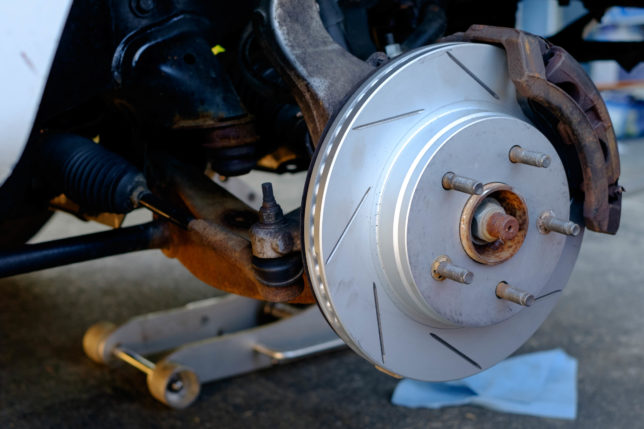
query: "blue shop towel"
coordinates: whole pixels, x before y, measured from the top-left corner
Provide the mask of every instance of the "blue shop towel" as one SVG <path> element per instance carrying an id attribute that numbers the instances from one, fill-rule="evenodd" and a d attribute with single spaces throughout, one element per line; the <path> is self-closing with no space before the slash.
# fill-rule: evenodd
<path id="1" fill-rule="evenodd" d="M 485 407 L 493 410 L 521 414 L 567 419 L 576 419 L 577 390 L 576 386 L 577 360 L 560 349 L 526 354 L 510 358 L 478 374 L 457 381 L 437 383 L 424 382 L 408 379 L 401 380 L 393 393 L 392 403 L 413 408 L 422 407 L 435 409 L 447 406 L 471 404 Z"/>

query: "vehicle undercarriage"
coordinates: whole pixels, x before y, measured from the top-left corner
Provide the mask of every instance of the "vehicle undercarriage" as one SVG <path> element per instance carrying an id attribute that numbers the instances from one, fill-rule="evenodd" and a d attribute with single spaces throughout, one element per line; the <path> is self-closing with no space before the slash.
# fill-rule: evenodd
<path id="1" fill-rule="evenodd" d="M 482 2 L 466 0 L 301 1 L 281 0 L 218 2 L 133 0 L 73 3 L 23 156 L 0 189 L 3 204 L 0 214 L 0 273 L 3 277 L 132 251 L 156 249 L 178 260 L 202 282 L 235 295 L 224 310 L 219 300 L 211 307 L 158 315 L 145 322 L 168 330 L 180 320 L 210 320 L 233 331 L 255 326 L 244 314 L 254 315 L 268 304 L 283 327 L 255 344 L 250 360 L 285 361 L 345 344 L 386 374 L 436 381 L 459 378 L 484 370 L 508 356 L 529 338 L 553 309 L 573 269 L 585 230 L 615 235 L 619 226 L 622 191 L 616 139 L 605 103 L 577 60 L 612 58 L 629 68 L 641 61 L 642 42 L 613 42 L 614 46 L 587 45 L 579 28 L 615 4 L 638 5 L 628 1 L 586 1 L 587 15 L 547 40 L 514 29 L 517 0 L 505 1 L 491 9 Z M 183 362 L 179 353 L 155 366 L 142 355 L 180 346 L 177 339 L 159 338 L 138 349 L 110 325 L 98 324 L 87 332 L 85 350 L 95 361 L 124 360 L 148 373 L 148 384 L 155 398 L 177 408 L 189 405 L 198 393 L 197 369 Z M 262 184 L 262 205 L 259 212 L 217 183 L 258 169 L 284 176 L 308 170 L 301 208 L 285 214 L 274 197 L 272 183 Z M 46 222 L 54 209 L 108 224 L 110 231 L 36 244 L 23 244 Z M 139 207 L 154 212 L 152 223 L 121 228 L 125 214 Z M 191 324 L 175 333 L 183 341 L 204 339 Z M 287 354 L 265 345 L 292 336 Z M 217 379 L 257 367 L 249 366 L 200 378 Z M 206 347 L 199 356 L 214 353 Z"/>

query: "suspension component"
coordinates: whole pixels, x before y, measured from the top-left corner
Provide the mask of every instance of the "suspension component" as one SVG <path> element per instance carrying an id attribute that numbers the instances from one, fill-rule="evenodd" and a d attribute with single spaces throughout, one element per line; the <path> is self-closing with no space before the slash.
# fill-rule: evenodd
<path id="1" fill-rule="evenodd" d="M 150 192 L 143 174 L 134 166 L 118 155 L 83 137 L 70 134 L 56 134 L 47 138 L 43 143 L 40 161 L 49 179 L 53 181 L 51 188 L 57 192 L 63 192 L 84 209 L 94 213 L 108 212 L 113 213 L 127 213 L 140 206 L 144 207 L 161 217 L 178 225 L 185 229 L 189 229 L 189 224 L 194 218 L 186 211 L 172 205 Z"/>
<path id="2" fill-rule="evenodd" d="M 284 216 L 282 209 L 275 199 L 271 183 L 264 183 L 262 186 L 263 202 L 259 212 L 259 221 L 251 227 L 249 233 L 252 247 L 253 259 L 253 267 L 260 281 L 268 286 L 276 287 L 287 286 L 295 282 L 302 275 L 301 245 L 299 229 L 299 209 L 294 215 Z"/>
<path id="3" fill-rule="evenodd" d="M 137 206 L 139 195 L 147 189 L 145 178 L 135 167 L 119 156 L 83 137 L 71 134 L 56 134 L 46 138 L 41 147 L 40 161 L 47 180 L 55 191 L 64 193 L 75 202 L 87 210 L 95 212 L 128 213 Z"/>
<path id="4" fill-rule="evenodd" d="M 69 238 L 33 244 L 27 244 L 13 250 L 0 252 L 0 278 L 68 264 L 96 259 L 114 255 L 163 247 L 168 241 L 168 230 L 158 222 L 150 222 L 150 223 Z"/>
<path id="5" fill-rule="evenodd" d="M 171 243 L 163 249 L 166 256 L 176 258 L 189 269 L 192 274 L 206 283 L 225 291 L 270 302 L 291 301 L 301 303 L 312 303 L 313 299 L 310 289 L 305 287 L 301 275 L 291 284 L 278 287 L 270 286 L 262 282 L 253 266 L 253 255 L 249 228 L 259 220 L 257 212 L 217 185 L 203 173 L 161 153 L 154 153 L 150 157 L 152 175 L 149 180 L 165 185 L 159 191 L 164 194 L 171 193 L 177 196 L 195 218 L 189 225 L 188 232 L 170 225 Z M 296 211 L 283 216 L 290 220 L 300 216 Z M 285 256 L 297 255 L 301 262 L 300 253 L 295 251 Z"/>

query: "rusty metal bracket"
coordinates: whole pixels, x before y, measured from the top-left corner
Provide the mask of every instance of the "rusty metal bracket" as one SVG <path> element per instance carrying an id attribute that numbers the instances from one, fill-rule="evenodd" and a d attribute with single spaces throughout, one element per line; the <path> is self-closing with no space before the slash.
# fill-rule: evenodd
<path id="1" fill-rule="evenodd" d="M 593 231 L 614 234 L 619 226 L 622 187 L 618 185 L 620 166 L 616 139 L 607 109 L 596 87 L 574 58 L 563 49 L 553 45 L 544 39 L 515 29 L 478 25 L 473 25 L 465 32 L 446 37 L 441 41 L 450 42 L 473 42 L 494 44 L 503 47 L 507 53 L 509 74 L 516 88 L 517 96 L 526 114 L 533 119 L 546 135 L 553 134 L 544 129 L 553 125 L 560 141 L 565 145 L 573 145 L 581 172 L 581 177 L 571 180 L 571 188 L 583 192 L 583 214 L 586 226 Z M 546 119 L 541 119 L 545 113 Z"/>
<path id="2" fill-rule="evenodd" d="M 341 107 L 343 101 L 360 82 L 375 70 L 373 66 L 355 57 L 335 42 L 325 29 L 320 18 L 318 6 L 316 0 L 264 0 L 255 11 L 254 20 L 254 27 L 269 59 L 286 82 L 301 109 L 313 142 L 316 145 L 332 115 Z"/>
<path id="3" fill-rule="evenodd" d="M 252 266 L 252 250 L 248 229 L 258 220 L 257 212 L 211 181 L 206 175 L 168 156 L 157 154 L 150 155 L 150 161 L 147 168 L 148 176 L 154 176 L 155 190 L 168 198 L 174 197 L 174 203 L 185 207 L 196 219 L 190 222 L 188 231 L 172 224 L 168 228 L 170 240 L 162 249 L 166 256 L 177 259 L 195 276 L 206 283 L 224 291 L 252 298 L 275 302 L 310 303 L 315 301 L 304 277 L 284 287 L 271 287 L 264 284 L 259 280 Z"/>

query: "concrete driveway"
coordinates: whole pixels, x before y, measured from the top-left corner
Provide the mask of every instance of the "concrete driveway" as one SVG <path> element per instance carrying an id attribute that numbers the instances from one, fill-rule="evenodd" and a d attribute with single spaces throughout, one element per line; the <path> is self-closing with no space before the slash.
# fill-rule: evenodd
<path id="1" fill-rule="evenodd" d="M 120 323 L 137 314 L 179 306 L 187 302 L 216 295 L 217 291 L 192 278 L 176 261 L 166 259 L 159 251 L 148 251 L 13 277 L 0 281 L 0 427 L 116 427 L 319 428 L 326 427 L 369 428 L 627 428 L 642 427 L 644 413 L 644 140 L 622 144 L 624 197 L 622 224 L 617 237 L 587 233 L 575 271 L 557 307 L 533 338 L 516 353 L 522 353 L 560 347 L 579 360 L 578 419 L 574 422 L 505 414 L 474 407 L 458 407 L 435 411 L 407 409 L 391 405 L 389 399 L 397 381 L 379 372 L 350 351 L 343 351 L 203 386 L 199 400 L 189 410 L 173 411 L 156 402 L 147 392 L 144 376 L 129 366 L 109 370 L 90 361 L 84 355 L 80 343 L 86 327 L 101 319 Z M 70 216 L 58 215 L 37 238 L 48 239 L 97 229 L 94 225 L 80 225 Z"/>

